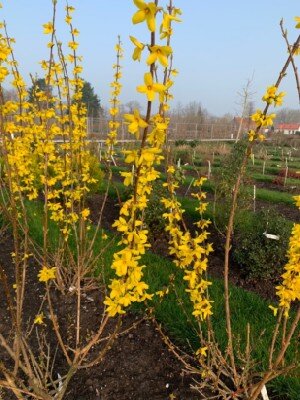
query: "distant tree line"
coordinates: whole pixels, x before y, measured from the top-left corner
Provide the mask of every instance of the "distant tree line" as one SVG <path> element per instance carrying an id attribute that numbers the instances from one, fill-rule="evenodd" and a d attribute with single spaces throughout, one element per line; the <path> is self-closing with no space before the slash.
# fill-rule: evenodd
<path id="1" fill-rule="evenodd" d="M 170 109 L 169 115 L 173 123 L 195 123 L 202 124 L 225 123 L 229 123 L 233 121 L 234 115 L 228 113 L 218 117 L 211 114 L 202 106 L 201 102 L 192 101 L 187 104 L 178 103 Z M 85 80 L 83 88 L 83 101 L 86 105 L 89 118 L 92 117 L 109 118 L 108 110 L 102 106 L 99 98 L 91 84 Z M 279 110 L 278 109 L 275 123 L 300 123 L 300 109 L 283 108 Z M 52 94 L 52 87 L 47 87 L 46 83 L 44 78 L 39 78 L 34 82 L 36 83 L 29 88 L 29 101 L 32 102 L 34 95 L 34 89 L 37 85 L 40 90 L 48 91 Z M 142 106 L 138 101 L 132 100 L 120 106 L 120 115 L 127 113 L 133 113 L 134 108 L 142 112 Z M 4 101 L 11 100 L 17 100 L 18 96 L 15 89 L 3 89 Z M 253 101 L 248 101 L 245 113 L 246 117 L 249 117 L 254 111 L 255 107 Z"/>

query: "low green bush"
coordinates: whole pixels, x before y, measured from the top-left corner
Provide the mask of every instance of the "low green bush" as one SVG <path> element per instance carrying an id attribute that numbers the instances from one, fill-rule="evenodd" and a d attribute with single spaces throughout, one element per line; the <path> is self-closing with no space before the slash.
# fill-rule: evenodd
<path id="1" fill-rule="evenodd" d="M 193 162 L 193 152 L 189 146 L 181 146 L 177 148 L 176 148 L 174 152 L 174 162 L 177 164 L 180 159 L 180 161 L 181 165 L 188 164 L 192 164 Z"/>
<path id="2" fill-rule="evenodd" d="M 188 144 L 189 143 L 185 140 L 179 139 L 181 140 L 177 140 L 175 141 L 175 145 L 176 147 L 180 146 L 183 146 Z"/>
<path id="3" fill-rule="evenodd" d="M 252 224 L 240 224 L 235 232 L 235 236 L 232 254 L 234 260 L 243 270 L 246 277 L 253 279 L 267 279 L 274 282 L 278 281 L 287 260 L 286 256 L 288 247 L 289 239 L 291 233 L 292 223 L 279 215 L 276 211 L 262 210 L 253 216 Z M 268 238 L 268 234 L 277 235 L 279 240 Z"/>

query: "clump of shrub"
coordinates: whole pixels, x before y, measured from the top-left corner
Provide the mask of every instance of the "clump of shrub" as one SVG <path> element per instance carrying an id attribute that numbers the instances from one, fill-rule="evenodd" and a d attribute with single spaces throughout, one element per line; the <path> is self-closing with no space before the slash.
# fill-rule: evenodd
<path id="1" fill-rule="evenodd" d="M 184 145 L 182 146 L 178 146 L 178 147 L 174 149 L 174 162 L 177 164 L 180 158 L 180 161 L 181 165 L 188 164 L 192 164 L 193 162 L 193 150 L 192 152 L 190 146 Z"/>
<path id="2" fill-rule="evenodd" d="M 189 147 L 194 148 L 199 145 L 199 141 L 197 140 L 186 140 L 180 139 L 175 141 L 175 147 L 184 146 L 191 146 Z"/>
<path id="3" fill-rule="evenodd" d="M 281 216 L 275 210 L 262 210 L 254 214 L 251 224 L 240 224 L 235 233 L 235 241 L 232 254 L 234 260 L 242 270 L 245 277 L 252 279 L 266 279 L 277 282 L 283 272 L 283 268 L 287 261 L 287 250 L 292 227 L 292 223 Z M 268 233 L 279 237 L 278 240 L 266 237 Z"/>
<path id="4" fill-rule="evenodd" d="M 191 140 L 193 141 L 189 141 L 188 143 L 191 148 L 195 148 L 199 145 L 199 141 L 197 140 Z"/>
<path id="5" fill-rule="evenodd" d="M 179 139 L 180 140 L 176 140 L 175 143 L 175 147 L 184 146 L 188 144 L 189 143 L 185 140 Z"/>

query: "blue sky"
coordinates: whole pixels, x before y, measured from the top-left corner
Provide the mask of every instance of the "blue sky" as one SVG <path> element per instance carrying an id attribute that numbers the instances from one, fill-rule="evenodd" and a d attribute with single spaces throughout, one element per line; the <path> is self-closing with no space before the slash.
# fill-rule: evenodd
<path id="1" fill-rule="evenodd" d="M 300 31 L 295 29 L 294 16 L 300 16 L 299 0 L 254 0 L 250 1 L 230 0 L 175 0 L 173 4 L 183 9 L 182 23 L 176 25 L 173 39 L 174 65 L 180 72 L 176 79 L 173 92 L 175 96 L 174 105 L 177 101 L 185 104 L 191 101 L 198 101 L 211 113 L 217 115 L 228 113 L 235 114 L 239 108 L 236 104 L 238 100 L 237 92 L 241 90 L 248 78 L 255 74 L 251 91 L 256 92 L 253 98 L 257 107 L 261 106 L 260 99 L 266 87 L 274 82 L 287 56 L 285 45 L 280 33 L 279 22 L 282 17 L 288 30 L 291 43 L 295 40 Z M 144 24 L 132 25 L 131 18 L 136 8 L 131 0 L 70 0 L 69 4 L 75 6 L 74 24 L 80 31 L 80 42 L 79 53 L 84 56 L 84 78 L 92 83 L 103 104 L 107 105 L 109 94 L 109 83 L 112 79 L 112 65 L 115 61 L 114 44 L 119 33 L 126 53 L 123 62 L 123 89 L 121 100 L 125 103 L 131 100 L 137 100 L 143 103 L 145 98 L 134 90 L 137 84 L 141 84 L 146 64 L 133 62 L 131 56 L 133 47 L 128 37 L 132 35 L 143 41 L 148 39 L 148 33 Z M 51 19 L 52 0 L 2 0 L 3 6 L 1 13 L 7 23 L 10 35 L 16 38 L 15 54 L 25 78 L 29 83 L 29 73 L 40 73 L 38 62 L 47 56 L 46 42 L 47 38 L 42 32 L 42 24 Z M 299 108 L 292 70 L 281 88 L 287 92 L 285 106 Z M 63 11 L 66 1 L 58 0 L 58 31 L 63 42 L 69 40 L 63 19 Z"/>

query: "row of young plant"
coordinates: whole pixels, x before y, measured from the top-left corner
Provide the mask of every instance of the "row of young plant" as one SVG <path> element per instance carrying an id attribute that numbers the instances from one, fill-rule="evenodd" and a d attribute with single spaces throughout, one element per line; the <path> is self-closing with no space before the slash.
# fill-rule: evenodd
<path id="1" fill-rule="evenodd" d="M 267 280 L 278 283 L 287 259 L 286 254 L 290 235 L 293 224 L 292 220 L 285 218 L 274 209 L 274 205 L 270 202 L 268 208 L 254 212 L 253 193 L 242 186 L 238 200 L 238 210 L 236 214 L 231 255 L 240 271 L 240 275 L 246 279 L 257 280 Z M 232 187 L 233 183 L 226 180 L 227 184 L 223 180 L 218 187 L 214 188 L 205 183 L 202 187 L 211 192 L 210 197 L 215 199 L 208 206 L 205 212 L 205 218 L 214 222 L 209 231 L 213 230 L 217 235 L 219 248 L 226 229 L 230 204 L 230 191 L 227 187 Z M 144 222 L 149 231 L 150 241 L 155 247 L 158 242 L 163 249 L 163 243 L 166 239 L 164 232 L 166 224 L 163 217 L 164 209 L 161 199 L 167 192 L 163 185 L 166 180 L 163 173 L 161 178 L 155 183 L 148 202 Z M 186 195 L 189 187 L 193 182 L 194 177 L 188 180 L 183 176 L 185 185 L 180 197 L 182 201 L 185 214 L 189 221 L 197 222 L 199 215 L 195 210 L 196 202 L 192 197 Z M 119 195 L 122 199 L 126 199 L 129 194 L 128 188 L 124 189 L 121 184 L 116 181 L 113 185 L 117 186 Z M 113 167 L 113 179 L 117 179 L 117 175 L 126 168 Z M 111 201 L 117 196 L 113 187 L 109 194 Z M 295 208 L 294 201 L 290 195 L 288 204 Z M 260 192 L 257 192 L 257 199 L 260 199 Z M 105 185 L 98 189 L 103 192 Z M 217 200 L 222 198 L 222 204 Z M 220 248 L 217 253 L 220 257 Z M 180 177 L 177 170 L 177 176 Z"/>
<path id="2" fill-rule="evenodd" d="M 161 5 L 158 0 L 148 3 L 141 0 L 133 0 L 137 9 L 132 18 L 134 24 L 145 23 L 150 34 L 148 44 L 131 37 L 134 47 L 133 59 L 139 62 L 147 51 L 144 83 L 136 89 L 146 97 L 146 115 L 142 116 L 137 110 L 124 116 L 131 134 L 140 140 L 140 148 L 123 151 L 128 170 L 121 173 L 125 185 L 131 188 L 131 196 L 121 204 L 120 215 L 113 225 L 120 234 L 120 244 L 114 254 L 111 267 L 115 274 L 111 280 L 101 309 L 102 315 L 98 328 L 92 335 L 86 336 L 82 328 L 82 303 L 85 292 L 95 285 L 93 277 L 107 249 L 107 237 L 101 227 L 103 205 L 97 225 L 92 225 L 86 199 L 92 185 L 96 183 L 92 173 L 93 159 L 89 153 L 86 135 L 86 110 L 82 102 L 82 59 L 77 53 L 77 31 L 72 22 L 73 7 L 67 4 L 65 20 L 70 30 L 69 54 L 64 54 L 56 30 L 56 13 L 57 1 L 53 0 L 53 19 L 44 25 L 44 33 L 49 36 L 49 59 L 41 61 L 46 83 L 56 88 L 56 95 L 36 88 L 33 104 L 27 101 L 28 93 L 13 53 L 13 41 L 3 23 L 0 39 L 0 71 L 1 87 L 6 77 L 11 77 L 13 86 L 18 90 L 18 101 L 5 101 L 1 95 L 1 147 L 4 172 L 1 176 L 1 209 L 5 219 L 10 222 L 14 245 L 13 258 L 15 284 L 12 289 L 7 283 L 7 274 L 2 270 L 1 277 L 14 335 L 12 340 L 0 333 L 0 345 L 10 358 L 10 363 L 0 364 L 1 386 L 10 391 L 20 400 L 29 396 L 45 399 L 63 399 L 72 376 L 81 368 L 91 368 L 101 362 L 121 328 L 122 316 L 133 303 L 150 302 L 155 295 L 162 298 L 170 291 L 166 288 L 150 294 L 148 284 L 145 280 L 144 268 L 151 269 L 151 265 L 144 265 L 142 258 L 150 246 L 144 220 L 153 183 L 160 175 L 158 167 L 163 159 L 169 119 L 167 115 L 173 82 L 172 78 L 177 72 L 173 67 L 173 53 L 171 45 L 174 24 L 180 22 L 181 11 L 173 5 L 172 0 L 166 5 Z M 209 293 L 210 282 L 207 272 L 212 245 L 208 242 L 210 221 L 203 217 L 207 206 L 206 195 L 202 188 L 205 178 L 199 176 L 194 183 L 194 196 L 197 201 L 196 210 L 199 214 L 195 232 L 190 232 L 183 219 L 183 208 L 176 194 L 179 186 L 175 167 L 166 160 L 168 195 L 161 200 L 165 208 L 166 230 L 169 236 L 169 251 L 186 284 L 186 291 L 191 303 L 191 318 L 196 322 L 199 346 L 195 353 L 198 366 L 184 365 L 198 376 L 196 387 L 199 392 L 210 390 L 213 396 L 256 399 L 269 381 L 296 368 L 296 358 L 286 364 L 285 355 L 299 324 L 300 308 L 290 314 L 291 304 L 300 300 L 300 273 L 299 224 L 295 224 L 291 236 L 287 262 L 282 282 L 277 288 L 279 307 L 272 309 L 277 316 L 268 353 L 268 367 L 255 366 L 251 354 L 252 335 L 250 325 L 246 323 L 247 339 L 246 349 L 241 349 L 233 329 L 229 282 L 229 259 L 238 193 L 248 160 L 255 142 L 264 138 L 260 132 L 262 127 L 270 126 L 275 116 L 267 113 L 270 105 L 281 105 L 284 94 L 278 88 L 299 47 L 300 36 L 292 46 L 288 46 L 289 55 L 276 83 L 267 89 L 263 99 L 266 103 L 264 110 L 257 110 L 252 117 L 258 127 L 248 132 L 249 141 L 240 166 L 232 195 L 226 235 L 224 269 L 224 291 L 226 323 L 226 347 L 222 350 L 217 342 L 212 322 L 213 300 Z M 117 131 L 118 97 L 121 87 L 120 59 L 123 53 L 119 40 L 116 47 L 117 55 L 112 93 L 111 119 L 105 161 L 108 173 L 107 197 L 111 178 L 110 165 L 114 158 Z M 38 267 L 37 279 L 44 285 L 45 296 L 39 313 L 28 322 L 24 318 L 30 260 Z M 76 300 L 72 340 L 68 341 L 62 331 L 54 299 L 57 290 L 63 294 L 72 293 Z M 51 325 L 58 345 L 68 367 L 65 376 L 56 378 L 53 372 L 56 361 L 49 350 L 50 342 L 42 340 L 45 325 Z M 38 246 L 30 231 L 28 204 L 42 202 L 43 212 L 43 232 L 42 245 Z M 49 220 L 59 228 L 59 235 L 55 249 L 51 245 Z M 101 338 L 109 322 L 113 324 L 112 332 L 107 338 Z M 40 344 L 38 354 L 33 348 L 34 334 Z M 94 244 L 100 239 L 102 243 L 101 249 Z M 297 195 L 296 202 L 300 207 L 300 199 Z M 45 318 L 47 306 L 49 317 Z"/>

